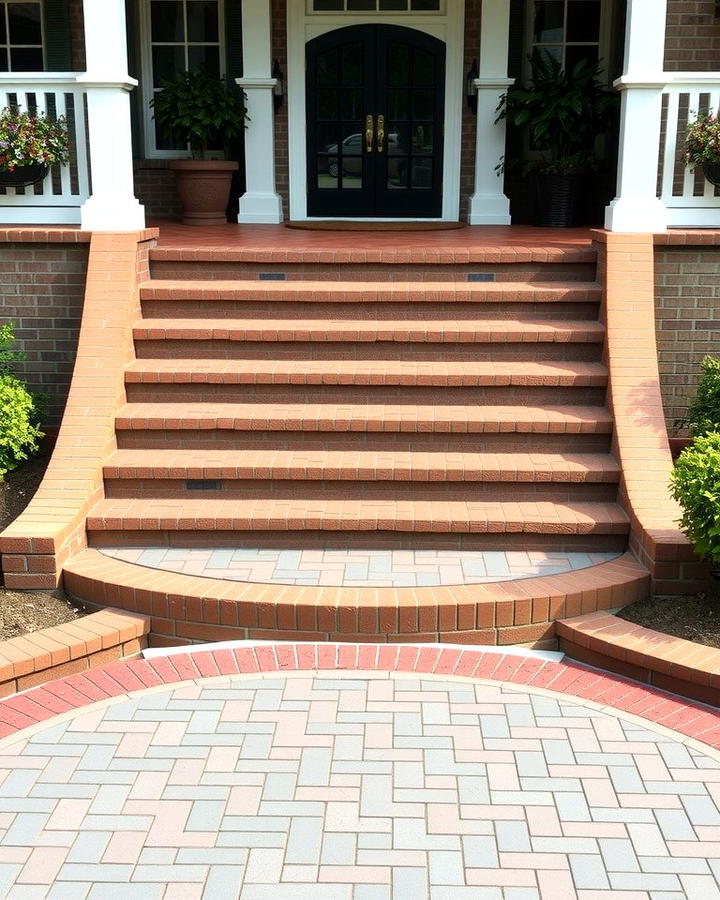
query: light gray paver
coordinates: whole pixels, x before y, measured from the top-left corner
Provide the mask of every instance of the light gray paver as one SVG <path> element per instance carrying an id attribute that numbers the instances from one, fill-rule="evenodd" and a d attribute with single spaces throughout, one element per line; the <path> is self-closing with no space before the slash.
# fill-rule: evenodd
<path id="1" fill-rule="evenodd" d="M 720 821 L 717 760 L 601 710 L 508 687 L 405 676 L 364 678 L 360 672 L 350 678 L 268 678 L 183 687 L 135 697 L 43 729 L 3 758 L 8 769 L 0 811 L 0 896 L 12 899 L 225 900 L 564 900 L 596 900 L 617 891 L 654 900 L 720 900 L 717 828 Z"/>

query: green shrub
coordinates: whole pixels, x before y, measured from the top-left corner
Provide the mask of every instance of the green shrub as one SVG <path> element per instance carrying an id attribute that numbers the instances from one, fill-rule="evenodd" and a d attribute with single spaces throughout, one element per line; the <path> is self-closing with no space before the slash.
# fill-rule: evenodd
<path id="1" fill-rule="evenodd" d="M 692 445 L 684 450 L 678 458 L 671 480 L 671 491 L 683 510 L 680 526 L 692 544 L 697 554 L 716 563 L 720 563 L 720 432 L 711 432 L 706 435 L 696 438 Z"/>
<path id="2" fill-rule="evenodd" d="M 45 399 L 41 395 L 33 395 L 22 381 L 13 374 L 14 363 L 24 360 L 25 356 L 22 352 L 10 350 L 14 337 L 12 325 L 8 323 L 0 327 L 0 478 L 7 472 L 13 470 L 23 461 L 36 454 L 39 449 L 39 440 L 44 436 L 39 426 Z"/>
<path id="3" fill-rule="evenodd" d="M 693 437 L 702 436 L 711 432 L 720 431 L 720 357 L 706 356 L 701 363 L 701 375 L 695 398 L 689 404 L 685 422 L 689 427 Z"/>

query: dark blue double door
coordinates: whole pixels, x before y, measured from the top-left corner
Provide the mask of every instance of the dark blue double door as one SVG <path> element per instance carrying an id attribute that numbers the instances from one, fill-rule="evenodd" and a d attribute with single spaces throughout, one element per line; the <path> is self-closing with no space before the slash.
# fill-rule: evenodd
<path id="1" fill-rule="evenodd" d="M 358 25 L 332 31 L 307 43 L 307 187 L 309 216 L 339 217 L 430 218 L 442 216 L 442 157 L 445 79 L 445 46 L 442 41 L 413 29 L 388 25 Z"/>

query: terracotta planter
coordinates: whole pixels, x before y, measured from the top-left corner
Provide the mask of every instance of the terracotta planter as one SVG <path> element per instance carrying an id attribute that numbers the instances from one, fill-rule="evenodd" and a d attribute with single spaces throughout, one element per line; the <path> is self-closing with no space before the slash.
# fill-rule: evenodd
<path id="1" fill-rule="evenodd" d="M 195 226 L 225 224 L 227 221 L 226 214 L 232 177 L 238 166 L 237 162 L 214 160 L 186 160 L 172 160 L 169 167 L 174 171 L 180 200 L 183 210 L 183 224 Z"/>

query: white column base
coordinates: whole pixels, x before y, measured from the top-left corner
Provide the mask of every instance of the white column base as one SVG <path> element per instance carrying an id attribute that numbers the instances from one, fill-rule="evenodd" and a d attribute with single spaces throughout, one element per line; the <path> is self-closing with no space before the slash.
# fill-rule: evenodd
<path id="1" fill-rule="evenodd" d="M 644 233 L 661 232 L 667 230 L 668 222 L 668 211 L 664 204 L 657 198 L 650 198 L 646 196 L 626 196 L 614 199 L 606 208 L 605 219 L 605 227 L 608 231 L 630 233 Z"/>
<path id="2" fill-rule="evenodd" d="M 511 218 L 509 208 L 509 200 L 503 193 L 498 194 L 475 194 L 470 199 L 468 221 L 470 225 L 511 225 Z"/>
<path id="3" fill-rule="evenodd" d="M 283 222 L 282 198 L 277 193 L 245 193 L 239 198 L 238 223 L 275 224 Z"/>
<path id="4" fill-rule="evenodd" d="M 133 198 L 129 199 L 124 196 L 115 198 L 109 197 L 105 194 L 101 196 L 93 195 L 82 205 L 81 210 L 80 222 L 82 230 L 119 232 L 124 231 L 137 231 L 145 228 L 145 220 L 144 209 L 137 199 Z"/>

